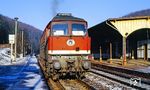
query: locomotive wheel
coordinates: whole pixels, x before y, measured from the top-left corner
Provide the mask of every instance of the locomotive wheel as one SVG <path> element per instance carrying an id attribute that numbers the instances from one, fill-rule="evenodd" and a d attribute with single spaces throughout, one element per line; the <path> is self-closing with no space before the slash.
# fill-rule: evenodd
<path id="1" fill-rule="evenodd" d="M 48 74 L 49 70 L 49 67 L 47 63 L 45 63 L 45 68 L 44 66 L 46 74 L 49 76 L 49 72 Z"/>
<path id="2" fill-rule="evenodd" d="M 52 76 L 53 70 L 51 63 L 47 63 L 46 70 L 46 72 L 50 78 Z"/>
<path id="3" fill-rule="evenodd" d="M 85 72 L 81 71 L 78 73 L 78 78 L 81 79 L 83 79 L 85 74 L 83 73 Z"/>
<path id="4" fill-rule="evenodd" d="M 76 73 L 76 77 L 77 79 L 81 79 L 82 73 L 81 71 L 77 72 Z"/>
<path id="5" fill-rule="evenodd" d="M 52 80 L 57 81 L 59 79 L 59 75 L 58 74 L 54 74 L 53 76 L 52 74 Z"/>
<path id="6" fill-rule="evenodd" d="M 79 79 L 80 79 L 80 75 L 79 72 L 76 72 L 76 78 Z"/>

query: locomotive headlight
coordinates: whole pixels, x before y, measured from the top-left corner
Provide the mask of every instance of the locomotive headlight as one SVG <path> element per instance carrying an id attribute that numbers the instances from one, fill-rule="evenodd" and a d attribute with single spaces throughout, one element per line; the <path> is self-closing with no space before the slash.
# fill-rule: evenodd
<path id="1" fill-rule="evenodd" d="M 68 46 L 74 46 L 75 45 L 75 41 L 72 39 L 68 39 L 66 43 L 67 43 Z"/>
<path id="2" fill-rule="evenodd" d="M 82 64 L 83 68 L 87 70 L 90 69 L 90 62 L 88 61 L 83 61 Z"/>
<path id="3" fill-rule="evenodd" d="M 59 70 L 61 67 L 61 66 L 60 62 L 54 62 L 53 65 L 54 69 L 55 69 Z"/>

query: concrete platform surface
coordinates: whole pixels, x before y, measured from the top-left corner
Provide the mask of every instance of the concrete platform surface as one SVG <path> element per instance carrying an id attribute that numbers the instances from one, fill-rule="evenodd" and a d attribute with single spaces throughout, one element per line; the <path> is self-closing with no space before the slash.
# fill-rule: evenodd
<path id="1" fill-rule="evenodd" d="M 101 60 L 93 60 L 91 61 L 97 62 L 101 64 L 106 64 L 112 66 L 120 67 L 127 68 L 142 72 L 149 73 L 150 73 L 150 61 L 141 59 L 132 59 L 134 60 L 130 59 L 130 60 L 127 59 L 126 65 L 123 65 L 123 60 L 121 59 L 112 59 L 110 64 L 110 60 L 102 60 L 102 62 L 99 61 Z"/>

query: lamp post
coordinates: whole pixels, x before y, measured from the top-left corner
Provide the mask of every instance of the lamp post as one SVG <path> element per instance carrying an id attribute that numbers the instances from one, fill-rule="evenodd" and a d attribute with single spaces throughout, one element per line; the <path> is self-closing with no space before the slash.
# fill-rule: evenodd
<path id="1" fill-rule="evenodd" d="M 16 56 L 17 52 L 17 34 L 18 22 L 18 17 L 13 18 L 15 19 L 15 55 L 14 60 L 16 63 L 16 58 L 17 54 Z"/>
<path id="2" fill-rule="evenodd" d="M 21 57 L 25 56 L 24 55 L 24 37 L 23 39 L 24 35 L 24 31 L 22 30 L 21 32 L 22 36 L 21 34 L 22 38 L 22 46 L 21 53 Z"/>

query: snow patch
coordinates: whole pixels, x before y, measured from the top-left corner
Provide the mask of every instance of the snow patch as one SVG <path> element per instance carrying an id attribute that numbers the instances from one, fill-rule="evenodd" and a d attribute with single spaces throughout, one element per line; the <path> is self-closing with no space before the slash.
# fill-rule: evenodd
<path id="1" fill-rule="evenodd" d="M 142 72 L 146 73 L 150 73 L 150 65 L 149 67 L 142 69 L 141 69 L 136 70 Z"/>
<path id="2" fill-rule="evenodd" d="M 10 50 L 9 48 L 2 48 L 4 49 L 0 49 L 0 65 L 7 65 L 11 64 Z"/>
<path id="3" fill-rule="evenodd" d="M 11 55 L 10 51 L 11 52 L 10 48 L 0 48 L 0 65 L 12 65 L 12 64 L 24 62 L 24 60 L 28 60 L 28 59 L 21 57 L 23 58 L 16 58 L 16 62 L 12 62 L 11 64 L 11 57 L 10 53 Z M 29 58 L 29 57 L 28 56 L 28 58 Z"/>

